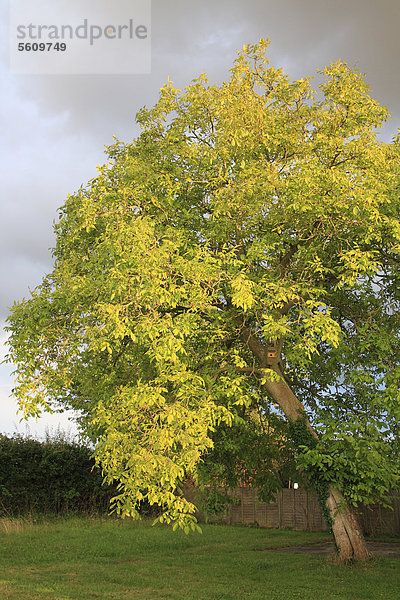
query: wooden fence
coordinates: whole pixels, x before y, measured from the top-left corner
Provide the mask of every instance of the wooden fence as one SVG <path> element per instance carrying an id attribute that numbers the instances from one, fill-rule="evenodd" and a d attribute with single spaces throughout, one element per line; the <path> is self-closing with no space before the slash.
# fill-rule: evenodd
<path id="1" fill-rule="evenodd" d="M 228 524 L 256 525 L 267 528 L 288 528 L 296 530 L 320 531 L 328 528 L 322 515 L 317 496 L 303 489 L 283 489 L 277 493 L 274 502 L 266 503 L 259 500 L 256 488 L 250 487 L 241 487 L 234 490 L 232 495 L 233 501 L 228 507 L 225 514 L 220 520 Z M 393 496 L 390 501 L 392 508 L 385 508 L 381 506 L 359 507 L 357 512 L 365 534 L 370 535 L 379 535 L 400 536 L 400 496 Z M 219 520 L 214 515 L 206 515 L 209 520 Z M 196 502 L 194 495 L 189 500 Z"/>
<path id="2" fill-rule="evenodd" d="M 400 536 L 400 496 L 398 495 L 392 497 L 388 503 L 392 506 L 389 508 L 383 507 L 379 505 L 368 506 L 366 507 L 362 506 L 358 510 L 359 517 L 365 534 L 371 536 L 384 535 L 396 537 L 396 536 Z"/>
<path id="3" fill-rule="evenodd" d="M 250 487 L 235 488 L 233 495 L 234 501 L 229 507 L 225 519 L 227 523 L 234 524 L 239 523 L 247 525 L 256 524 L 261 527 L 274 528 L 289 528 L 297 530 L 305 530 L 316 531 L 328 529 L 321 512 L 317 497 L 300 489 L 283 489 L 276 494 L 275 502 L 266 503 L 258 499 L 256 488 Z"/>

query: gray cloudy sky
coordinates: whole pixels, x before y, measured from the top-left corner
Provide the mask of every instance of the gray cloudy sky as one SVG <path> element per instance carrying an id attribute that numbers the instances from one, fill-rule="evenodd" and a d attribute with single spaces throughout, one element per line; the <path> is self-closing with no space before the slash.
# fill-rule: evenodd
<path id="1" fill-rule="evenodd" d="M 262 37 L 271 39 L 269 55 L 271 64 L 283 68 L 292 78 L 310 75 L 330 62 L 342 59 L 363 72 L 375 98 L 389 107 L 393 118 L 383 131 L 387 142 L 400 126 L 400 80 L 399 75 L 400 43 L 400 0 L 204 0 L 152 0 L 152 70 L 150 75 L 17 75 L 10 73 L 8 65 L 8 1 L 0 0 L 0 142 L 1 146 L 0 257 L 0 323 L 2 327 L 12 301 L 27 295 L 51 268 L 50 248 L 54 243 L 52 223 L 67 194 L 75 191 L 95 175 L 97 165 L 105 161 L 104 146 L 113 143 L 113 134 L 127 142 L 137 134 L 134 118 L 138 108 L 155 104 L 160 88 L 169 76 L 179 88 L 204 71 L 215 81 L 225 80 L 237 52 L 245 43 L 258 41 Z M 19 423 L 14 403 L 9 397 L 12 384 L 11 368 L 3 364 L 0 368 L 0 433 L 25 432 L 25 425 Z M 29 424 L 30 432 L 40 435 L 46 426 L 68 428 L 66 418 L 56 417 Z M 0 339 L 3 350 L 6 337 L 2 332 Z"/>

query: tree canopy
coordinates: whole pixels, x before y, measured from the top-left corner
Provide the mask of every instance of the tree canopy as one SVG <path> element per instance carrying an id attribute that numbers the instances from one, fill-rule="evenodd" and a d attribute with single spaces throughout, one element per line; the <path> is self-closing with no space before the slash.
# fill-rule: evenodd
<path id="1" fill-rule="evenodd" d="M 16 366 L 15 395 L 26 415 L 37 415 L 42 408 L 72 407 L 81 411 L 80 427 L 96 442 L 96 455 L 109 481 L 119 480 L 118 511 L 131 515 L 142 498 L 165 507 L 163 518 L 185 528 L 194 527 L 193 506 L 180 495 L 180 486 L 186 475 L 196 478 L 213 452 L 214 442 L 239 424 L 249 433 L 250 415 L 258 412 L 264 419 L 271 414 L 279 421 L 304 422 L 303 435 L 297 438 L 300 467 L 341 491 L 350 503 L 372 502 L 398 484 L 399 469 L 394 449 L 400 415 L 399 388 L 399 136 L 391 144 L 379 140 L 377 133 L 389 114 L 371 95 L 361 74 L 340 61 L 319 72 L 320 85 L 313 91 L 311 78 L 291 81 L 282 70 L 269 66 L 265 53 L 268 43 L 263 41 L 244 47 L 235 61 L 228 82 L 212 86 L 204 74 L 181 91 L 166 83 L 154 108 L 144 108 L 136 115 L 143 132 L 131 143 L 118 142 L 108 148 L 109 161 L 89 184 L 67 198 L 56 225 L 55 267 L 28 299 L 16 304 L 9 319 L 10 359 Z"/>

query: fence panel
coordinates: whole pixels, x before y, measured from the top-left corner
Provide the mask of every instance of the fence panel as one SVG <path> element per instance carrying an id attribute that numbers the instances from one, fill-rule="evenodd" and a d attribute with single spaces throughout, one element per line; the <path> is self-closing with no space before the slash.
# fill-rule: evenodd
<path id="1" fill-rule="evenodd" d="M 298 530 L 319 531 L 328 529 L 316 495 L 303 489 L 284 489 L 276 493 L 274 502 L 266 503 L 258 499 L 256 487 L 241 487 L 234 490 L 232 494 L 233 502 L 227 509 L 225 516 L 222 520 L 227 523 L 232 524 L 256 525 L 267 528 L 287 528 Z M 381 506 L 361 507 L 357 510 L 359 518 L 365 534 L 373 536 L 381 535 L 400 536 L 400 496 L 393 496 L 388 502 L 393 508 L 385 508 Z M 213 515 L 207 515 L 208 519 L 213 520 Z"/>

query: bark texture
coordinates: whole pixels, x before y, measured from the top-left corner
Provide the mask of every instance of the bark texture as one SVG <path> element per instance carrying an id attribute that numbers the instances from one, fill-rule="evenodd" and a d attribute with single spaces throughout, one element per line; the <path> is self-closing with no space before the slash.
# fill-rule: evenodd
<path id="1" fill-rule="evenodd" d="M 332 529 L 338 551 L 338 557 L 340 561 L 367 560 L 370 555 L 360 526 L 352 508 L 347 502 L 339 490 L 329 487 L 329 495 L 326 504 L 333 522 Z M 279 376 L 279 381 L 267 381 L 264 387 L 270 396 L 280 407 L 287 418 L 295 421 L 300 418 L 305 418 L 305 410 L 303 405 L 295 395 L 286 381 L 281 367 L 279 354 L 272 359 L 268 357 L 267 350 L 252 333 L 249 328 L 244 328 L 242 332 L 242 338 L 257 359 L 261 368 L 272 368 Z M 318 438 L 307 418 L 306 421 L 307 427 L 314 437 Z"/>
<path id="2" fill-rule="evenodd" d="M 341 492 L 332 487 L 329 490 L 330 493 L 326 503 L 330 513 L 333 523 L 332 528 L 338 552 L 339 560 L 344 561 L 358 560 L 362 561 L 366 560 L 370 557 L 364 537 L 357 519 L 351 506 L 348 505 Z"/>

